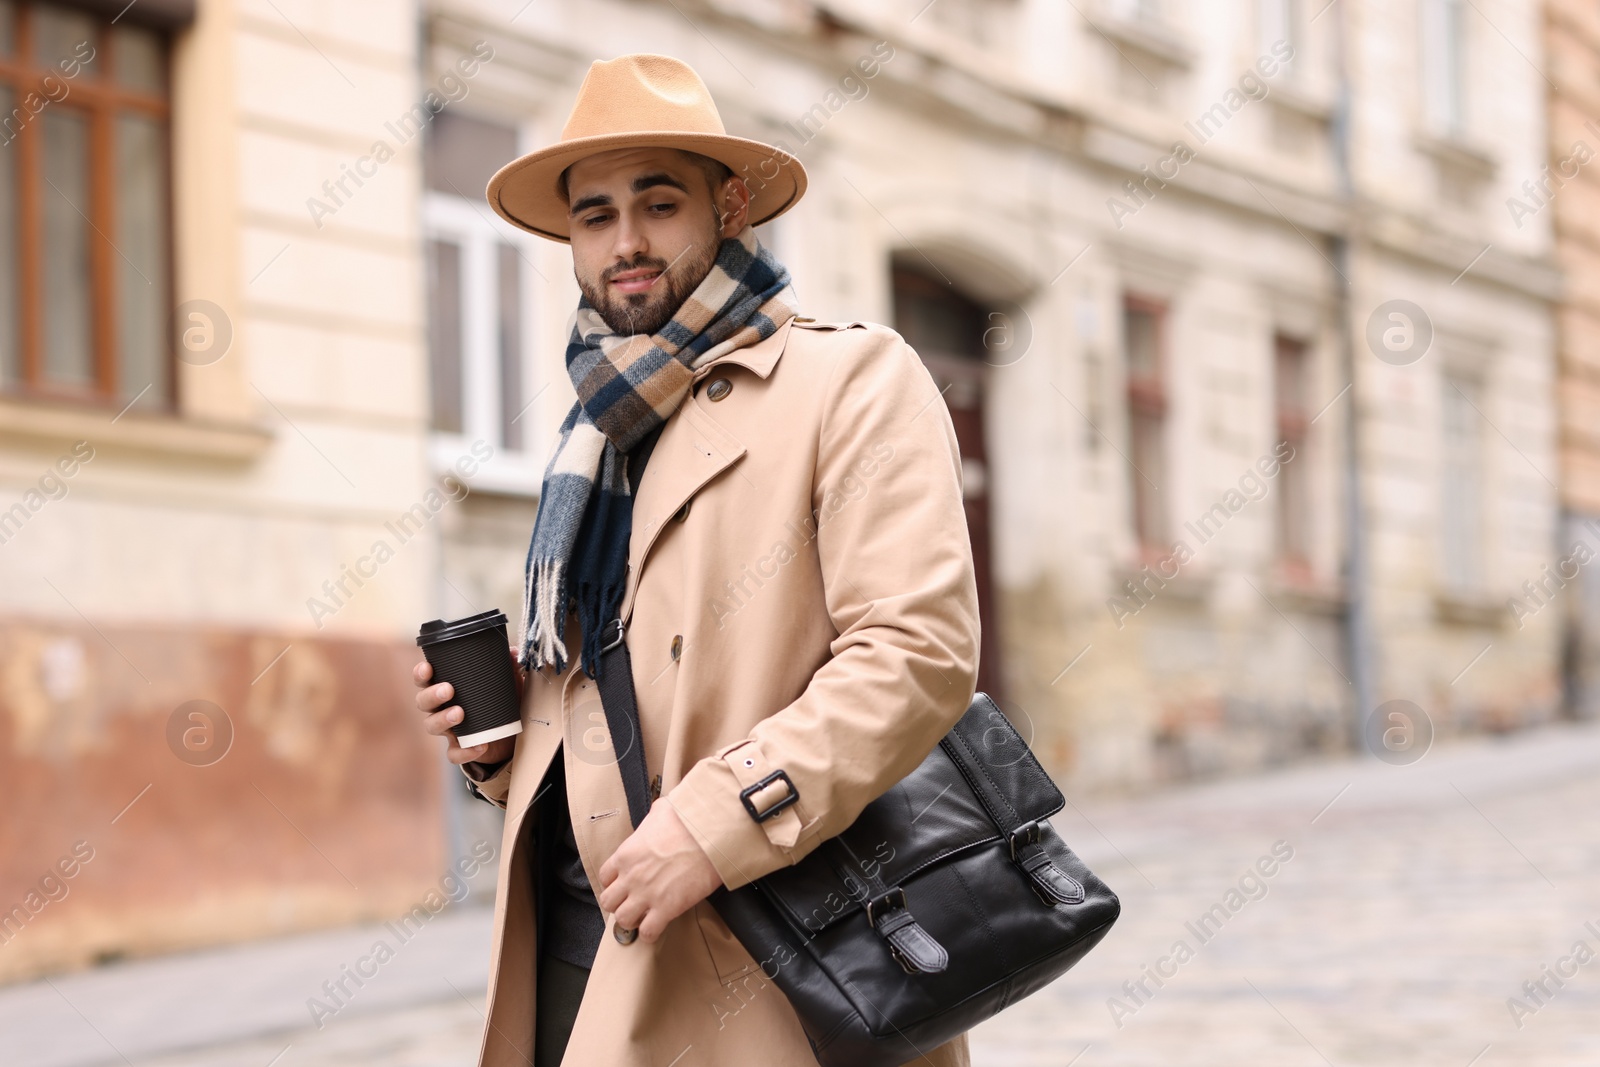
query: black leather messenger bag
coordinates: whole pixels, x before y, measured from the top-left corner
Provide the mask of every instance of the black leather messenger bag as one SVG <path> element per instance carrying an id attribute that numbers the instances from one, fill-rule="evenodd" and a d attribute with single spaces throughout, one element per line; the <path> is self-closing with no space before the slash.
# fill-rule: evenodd
<path id="1" fill-rule="evenodd" d="M 956 725 L 913 772 L 867 806 L 851 826 L 795 863 L 733 891 L 719 887 L 708 899 L 772 983 L 788 997 L 823 1067 L 891 1067 L 916 1059 L 1046 985 L 1074 965 L 1107 933 L 1120 911 L 1119 901 L 1056 834 L 1047 821 L 1066 801 L 993 700 L 979 692 Z M 608 625 L 597 682 L 635 827 L 644 819 L 650 800 L 629 656 L 621 623 Z M 787 797 L 761 812 L 751 798 L 766 781 L 741 791 L 752 818 L 762 822 L 798 799 L 791 782 Z"/>

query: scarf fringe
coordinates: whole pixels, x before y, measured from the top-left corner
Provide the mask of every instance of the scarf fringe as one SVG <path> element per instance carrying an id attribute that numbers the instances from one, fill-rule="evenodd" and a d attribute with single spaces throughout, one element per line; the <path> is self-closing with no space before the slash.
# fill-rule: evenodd
<path id="1" fill-rule="evenodd" d="M 567 653 L 560 624 L 563 615 L 558 608 L 565 586 L 565 561 L 551 559 L 534 561 L 526 575 L 520 640 L 522 665 L 533 671 L 552 664 L 558 673 L 564 669 Z"/>

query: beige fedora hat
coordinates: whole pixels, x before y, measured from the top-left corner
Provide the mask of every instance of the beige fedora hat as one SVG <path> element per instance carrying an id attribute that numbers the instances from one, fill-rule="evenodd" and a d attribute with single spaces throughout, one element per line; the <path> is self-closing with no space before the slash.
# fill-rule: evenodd
<path id="1" fill-rule="evenodd" d="M 559 188 L 559 176 L 574 162 L 597 153 L 628 147 L 657 147 L 689 150 L 716 159 L 744 178 L 752 194 L 750 222 L 758 226 L 792 207 L 806 190 L 807 176 L 799 161 L 780 148 L 752 140 L 728 135 L 708 90 L 694 70 L 676 58 L 651 54 L 633 54 L 591 64 L 559 142 L 509 162 L 491 178 L 485 195 L 496 213 L 520 228 L 557 241 L 570 242 L 568 201 Z"/>

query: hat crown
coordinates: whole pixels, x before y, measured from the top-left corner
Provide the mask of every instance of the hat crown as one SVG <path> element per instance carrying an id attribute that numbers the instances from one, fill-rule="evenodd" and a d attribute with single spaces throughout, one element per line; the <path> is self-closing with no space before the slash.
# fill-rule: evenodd
<path id="1" fill-rule="evenodd" d="M 634 54 L 592 64 L 580 88 L 574 107 L 562 132 L 562 140 L 634 132 L 674 132 L 721 135 L 726 132 L 719 113 L 705 84 L 691 67 L 676 58 L 652 54 Z"/>
<path id="2" fill-rule="evenodd" d="M 806 190 L 806 174 L 801 162 L 782 147 L 728 134 L 708 89 L 693 69 L 678 59 L 656 54 L 632 54 L 590 65 L 559 140 L 509 162 L 492 176 L 485 194 L 498 215 L 513 225 L 556 241 L 570 242 L 571 224 L 567 191 L 562 176 L 574 163 L 594 155 L 617 150 L 646 148 L 686 150 L 717 160 L 747 181 L 751 193 L 750 222 L 758 226 L 787 211 Z"/>

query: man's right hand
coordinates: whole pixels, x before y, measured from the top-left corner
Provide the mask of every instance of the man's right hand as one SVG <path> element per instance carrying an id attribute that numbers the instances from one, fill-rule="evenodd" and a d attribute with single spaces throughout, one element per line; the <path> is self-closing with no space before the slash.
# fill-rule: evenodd
<path id="1" fill-rule="evenodd" d="M 424 659 L 414 667 L 413 674 L 418 691 L 416 697 L 417 709 L 425 714 L 424 725 L 427 733 L 447 737 L 447 759 L 457 765 L 474 762 L 492 765 L 511 758 L 515 745 L 515 735 L 468 748 L 461 747 L 450 729 L 461 722 L 463 712 L 459 705 L 444 706 L 454 697 L 453 687 L 448 683 L 430 685 L 432 678 L 432 666 Z M 519 699 L 523 688 L 523 672 L 518 667 L 517 672 Z"/>

